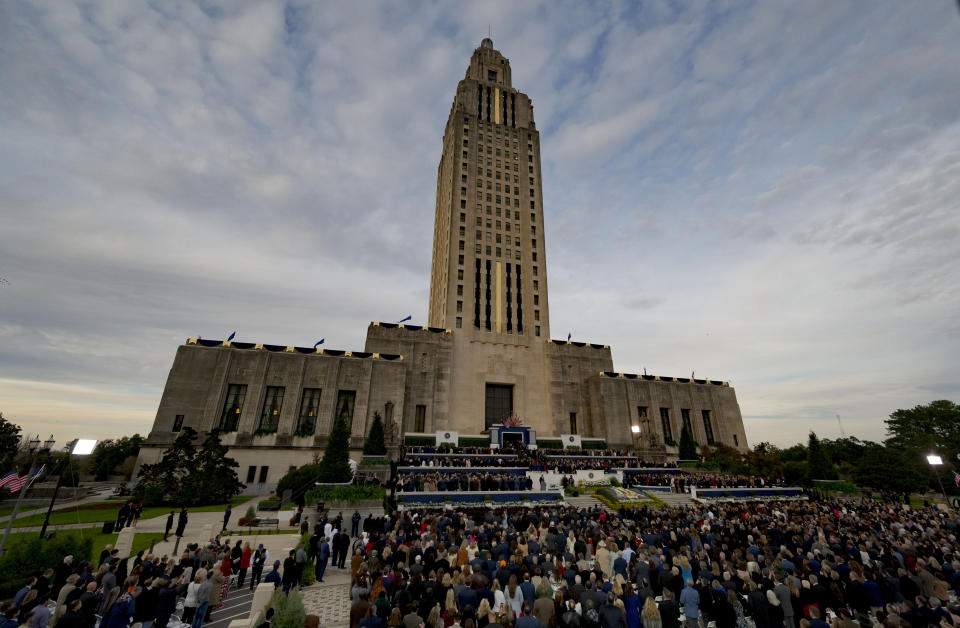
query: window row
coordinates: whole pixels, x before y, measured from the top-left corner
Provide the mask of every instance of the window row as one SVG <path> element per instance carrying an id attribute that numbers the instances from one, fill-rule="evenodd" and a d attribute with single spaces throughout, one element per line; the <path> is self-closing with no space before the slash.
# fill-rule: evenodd
<path id="1" fill-rule="evenodd" d="M 285 386 L 267 386 L 260 412 L 259 420 L 255 433 L 259 435 L 273 433 L 277 431 L 285 397 Z M 321 388 L 303 388 L 301 395 L 294 436 L 309 436 L 315 433 L 317 419 L 322 392 Z M 247 384 L 229 384 L 218 426 L 220 432 L 234 432 L 238 430 L 239 420 L 246 400 Z M 338 390 L 333 419 L 345 418 L 348 426 L 352 426 L 356 392 L 351 390 Z M 182 424 L 182 415 L 177 416 L 180 425 L 175 425 L 176 432 Z"/>
<path id="2" fill-rule="evenodd" d="M 710 410 L 701 410 L 701 417 L 706 443 L 701 443 L 697 441 L 697 437 L 691 421 L 690 409 L 681 408 L 681 422 L 682 428 L 686 428 L 691 438 L 700 444 L 715 445 L 714 429 L 713 430 Z M 674 442 L 674 436 L 670 412 L 670 408 L 661 406 L 660 411 L 661 427 L 664 439 L 666 443 Z M 647 406 L 638 406 L 638 416 L 642 423 L 648 419 Z"/>

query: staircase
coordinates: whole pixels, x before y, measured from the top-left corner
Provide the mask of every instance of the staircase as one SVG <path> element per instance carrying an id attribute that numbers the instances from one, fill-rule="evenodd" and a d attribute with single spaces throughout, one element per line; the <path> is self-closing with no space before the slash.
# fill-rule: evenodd
<path id="1" fill-rule="evenodd" d="M 667 506 L 674 507 L 683 506 L 681 507 L 693 506 L 697 504 L 688 493 L 679 493 L 655 491 L 645 493 L 649 496 L 664 502 Z"/>
<path id="2" fill-rule="evenodd" d="M 572 507 L 581 508 L 593 508 L 599 505 L 600 506 L 608 510 L 607 506 L 593 495 L 587 495 L 575 496 L 564 496 L 564 501 Z"/>

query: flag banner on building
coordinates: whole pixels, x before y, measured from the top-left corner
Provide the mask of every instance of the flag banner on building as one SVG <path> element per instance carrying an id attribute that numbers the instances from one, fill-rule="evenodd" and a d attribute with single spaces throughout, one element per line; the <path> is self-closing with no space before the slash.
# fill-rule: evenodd
<path id="1" fill-rule="evenodd" d="M 41 474 L 45 467 L 45 465 L 39 468 L 32 474 L 27 474 L 23 476 L 19 476 L 15 477 L 6 484 L 11 493 L 16 493 L 29 484 Z"/>

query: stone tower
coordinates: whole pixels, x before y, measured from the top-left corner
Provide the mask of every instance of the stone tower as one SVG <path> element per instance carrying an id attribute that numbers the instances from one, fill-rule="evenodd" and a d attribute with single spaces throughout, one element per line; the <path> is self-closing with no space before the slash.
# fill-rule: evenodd
<path id="1" fill-rule="evenodd" d="M 549 337 L 549 319 L 540 164 L 540 144 L 529 96 L 513 88 L 510 63 L 486 37 L 474 52 L 464 78 L 459 83 L 447 122 L 438 174 L 429 313 L 430 326 L 479 331 L 483 334 Z"/>
<path id="2" fill-rule="evenodd" d="M 530 98 L 513 87 L 509 61 L 485 38 L 472 56 L 464 78 L 459 82 L 446 124 L 438 176 L 428 325 L 453 330 L 454 346 L 451 374 L 449 427 L 456 429 L 477 429 L 497 423 L 512 413 L 545 429 L 550 424 L 549 394 L 544 345 L 549 336 L 549 320 L 539 139 Z"/>

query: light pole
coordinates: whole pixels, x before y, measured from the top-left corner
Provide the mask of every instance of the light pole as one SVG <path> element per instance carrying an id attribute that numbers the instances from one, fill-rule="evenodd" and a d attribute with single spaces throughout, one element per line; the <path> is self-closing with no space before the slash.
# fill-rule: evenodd
<path id="1" fill-rule="evenodd" d="M 30 453 L 30 468 L 27 475 L 27 479 L 24 484 L 20 489 L 20 493 L 15 504 L 14 509 L 10 516 L 8 523 L 3 535 L 0 539 L 0 558 L 4 553 L 7 540 L 20 509 L 25 494 L 30 487 L 35 478 L 36 468 L 35 469 L 36 455 L 40 446 L 39 436 L 35 436 L 32 440 L 27 441 L 27 446 Z M 44 444 L 46 448 L 52 447 L 54 441 L 51 436 Z"/>
<path id="2" fill-rule="evenodd" d="M 91 439 L 77 439 L 70 445 L 68 445 L 66 457 L 61 461 L 57 482 L 46 515 L 40 534 L 40 538 L 43 539 L 46 533 L 50 518 L 62 481 L 64 472 L 71 461 L 70 457 L 74 455 L 78 456 L 91 454 L 98 441 Z M 48 449 L 52 449 L 52 442 L 46 441 L 51 444 Z"/>
<path id="3" fill-rule="evenodd" d="M 941 456 L 932 453 L 926 456 L 927 461 L 931 466 L 940 486 L 945 501 L 948 505 L 949 503 L 941 478 L 937 472 L 937 467 L 944 465 Z"/>

